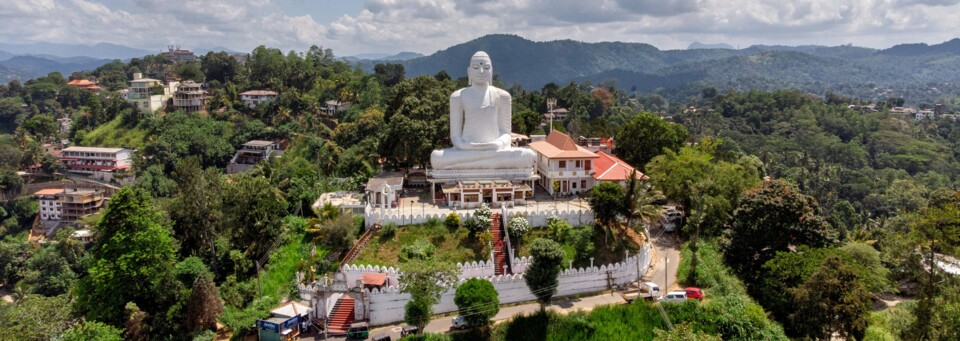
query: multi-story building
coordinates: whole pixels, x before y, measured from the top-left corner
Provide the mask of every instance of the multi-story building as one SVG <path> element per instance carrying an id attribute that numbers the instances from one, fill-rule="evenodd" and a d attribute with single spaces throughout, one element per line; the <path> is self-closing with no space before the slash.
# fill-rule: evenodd
<path id="1" fill-rule="evenodd" d="M 167 51 L 161 52 L 160 55 L 164 56 L 169 60 L 174 63 L 190 62 L 198 60 L 197 56 L 191 51 L 186 49 L 181 49 L 179 45 L 174 46 L 170 44 Z"/>
<path id="2" fill-rule="evenodd" d="M 277 96 L 277 92 L 266 90 L 249 90 L 239 94 L 240 100 L 246 105 L 251 108 L 255 107 L 258 105 L 274 100 Z"/>
<path id="3" fill-rule="evenodd" d="M 549 194 L 575 194 L 589 190 L 593 185 L 594 162 L 599 156 L 581 146 L 577 145 L 571 137 L 554 129 L 545 139 L 535 140 L 528 145 L 537 153 L 537 173 L 540 177 L 539 183 Z"/>
<path id="4" fill-rule="evenodd" d="M 204 90 L 202 90 L 201 84 L 195 82 L 191 80 L 188 80 L 179 84 L 174 95 L 173 104 L 176 109 L 181 109 L 189 113 L 203 110 L 206 103 L 206 94 Z"/>
<path id="5" fill-rule="evenodd" d="M 227 173 L 230 174 L 245 172 L 261 161 L 266 161 L 273 157 L 278 157 L 282 155 L 283 151 L 279 149 L 278 144 L 272 141 L 252 140 L 242 145 L 230 162 L 227 167 Z"/>
<path id="6" fill-rule="evenodd" d="M 68 172 L 93 175 L 98 178 L 108 181 L 112 179 L 115 173 L 123 172 L 130 168 L 132 164 L 131 159 L 132 150 L 121 148 L 75 147 L 64 148 L 61 153 L 61 163 L 64 165 Z"/>
<path id="7" fill-rule="evenodd" d="M 94 190 L 62 188 L 64 189 L 46 189 L 36 192 L 40 205 L 40 219 L 44 221 L 75 222 L 81 218 L 98 212 L 104 205 L 104 196 L 102 192 Z"/>
<path id="8" fill-rule="evenodd" d="M 164 105 L 172 96 L 179 84 L 178 82 L 171 82 L 164 85 L 160 80 L 149 78 L 143 78 L 141 73 L 134 73 L 134 79 L 130 81 L 130 86 L 126 95 L 126 100 L 142 110 L 147 111 L 153 111 L 161 109 Z"/>

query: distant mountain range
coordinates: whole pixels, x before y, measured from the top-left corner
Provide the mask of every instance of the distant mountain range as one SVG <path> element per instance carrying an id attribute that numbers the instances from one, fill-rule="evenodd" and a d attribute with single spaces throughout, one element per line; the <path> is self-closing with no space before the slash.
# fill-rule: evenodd
<path id="1" fill-rule="evenodd" d="M 730 45 L 723 43 L 712 44 L 708 44 L 697 42 L 693 42 L 688 46 L 687 50 L 702 49 L 734 49 L 734 47 Z"/>
<path id="2" fill-rule="evenodd" d="M 443 70 L 455 78 L 465 76 L 469 58 L 476 51 L 485 50 L 493 59 L 495 73 L 505 85 L 516 84 L 528 89 L 538 89 L 550 82 L 563 85 L 571 81 L 613 82 L 622 88 L 649 91 L 661 88 L 674 88 L 693 84 L 737 89 L 822 88 L 846 84 L 882 84 L 892 86 L 948 82 L 952 83 L 960 79 L 960 38 L 934 45 L 920 44 L 899 45 L 883 50 L 849 46 L 771 46 L 759 45 L 740 50 L 719 48 L 714 45 L 696 44 L 685 50 L 660 50 L 650 44 L 613 42 L 589 43 L 566 40 L 535 42 L 513 35 L 498 34 L 486 36 L 439 51 L 431 55 L 403 61 L 408 77 L 425 74 L 431 75 Z"/>
<path id="3" fill-rule="evenodd" d="M 364 54 L 342 57 L 343 60 L 353 63 L 369 64 L 373 62 L 398 61 L 403 61 L 416 58 L 423 57 L 423 54 L 412 52 L 401 52 L 395 55 L 383 54 Z"/>

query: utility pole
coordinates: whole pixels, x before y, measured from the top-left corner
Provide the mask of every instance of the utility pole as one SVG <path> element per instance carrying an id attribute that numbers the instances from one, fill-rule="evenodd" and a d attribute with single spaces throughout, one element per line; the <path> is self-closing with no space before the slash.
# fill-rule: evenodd
<path id="1" fill-rule="evenodd" d="M 257 280 L 259 296 L 262 301 L 263 296 L 262 293 L 261 279 L 260 272 L 260 263 L 256 261 Z"/>

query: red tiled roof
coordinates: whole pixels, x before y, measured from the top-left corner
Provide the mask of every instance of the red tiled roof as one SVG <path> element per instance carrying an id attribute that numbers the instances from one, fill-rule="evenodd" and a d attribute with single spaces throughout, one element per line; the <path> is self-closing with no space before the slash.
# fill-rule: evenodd
<path id="1" fill-rule="evenodd" d="M 364 285 L 381 286 L 385 284 L 386 280 L 386 274 L 378 273 L 366 273 L 362 275 L 362 281 Z"/>
<path id="2" fill-rule="evenodd" d="M 65 191 L 62 189 L 58 189 L 54 188 L 52 189 L 43 189 L 35 193 L 34 194 L 38 196 L 45 195 L 54 195 L 61 194 Z"/>
<path id="3" fill-rule="evenodd" d="M 630 176 L 634 169 L 634 168 L 622 160 L 610 154 L 601 151 L 596 154 L 599 156 L 594 162 L 595 172 L 593 176 L 596 180 L 603 181 L 623 181 L 629 179 Z M 648 177 L 637 170 L 637 179 L 647 179 Z"/>
<path id="4" fill-rule="evenodd" d="M 554 130 L 547 137 L 544 141 L 536 141 L 529 144 L 531 148 L 549 158 L 596 158 L 597 155 L 578 145 L 567 135 L 558 131 Z"/>
<path id="5" fill-rule="evenodd" d="M 80 79 L 76 80 L 72 80 L 65 84 L 70 85 L 83 87 L 90 86 L 95 86 L 96 83 L 83 79 Z"/>

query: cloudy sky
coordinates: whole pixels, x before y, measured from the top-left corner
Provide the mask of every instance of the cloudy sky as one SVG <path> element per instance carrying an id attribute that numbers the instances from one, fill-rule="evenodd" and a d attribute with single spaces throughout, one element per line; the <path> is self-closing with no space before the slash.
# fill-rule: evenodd
<path id="1" fill-rule="evenodd" d="M 303 0 L 0 0 L 0 42 L 13 43 L 47 42 L 92 44 L 105 42 L 158 51 L 169 44 L 178 43 L 187 48 L 224 47 L 239 51 L 248 51 L 261 44 L 286 50 L 304 50 L 313 44 L 333 48 L 336 55 L 409 51 L 426 54 L 491 33 L 510 33 L 538 41 L 569 39 L 592 42 L 601 41 L 645 42 L 663 49 L 681 49 L 696 41 L 744 47 L 754 44 L 800 45 L 805 44 L 832 45 L 848 44 L 879 48 L 910 42 L 938 43 L 960 36 L 960 0 L 811 0 L 789 1 L 751 0 Z"/>

